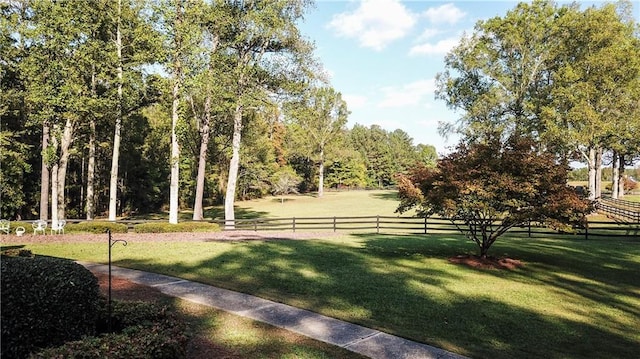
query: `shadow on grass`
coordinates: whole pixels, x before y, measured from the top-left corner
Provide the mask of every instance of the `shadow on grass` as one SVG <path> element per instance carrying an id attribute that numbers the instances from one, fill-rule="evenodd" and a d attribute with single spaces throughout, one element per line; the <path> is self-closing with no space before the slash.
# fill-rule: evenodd
<path id="1" fill-rule="evenodd" d="M 236 219 L 251 219 L 264 217 L 268 215 L 268 212 L 258 211 L 254 211 L 234 206 L 235 210 L 234 210 Z M 123 220 L 168 220 L 169 216 L 168 212 L 156 213 L 142 214 L 123 218 Z M 224 208 L 217 206 L 216 207 L 205 208 L 203 215 L 205 219 L 218 220 L 224 220 Z M 179 214 L 179 221 L 190 221 L 193 217 L 193 211 L 181 211 Z"/>
<path id="2" fill-rule="evenodd" d="M 373 193 L 369 195 L 372 197 L 378 199 L 387 200 L 398 201 L 398 193 L 395 191 L 389 191 L 385 192 L 379 193 Z"/>
<path id="3" fill-rule="evenodd" d="M 492 277 L 515 282 L 533 281 L 566 293 L 568 298 L 577 295 L 595 301 L 610 303 L 637 321 L 638 310 L 616 298 L 616 290 L 605 290 L 621 284 L 619 292 L 629 296 L 638 289 L 637 280 L 633 281 L 632 272 L 638 270 L 638 264 L 621 253 L 614 255 L 620 249 L 603 247 L 590 251 L 583 247 L 577 253 L 529 242 L 512 242 L 508 240 L 492 249 L 495 254 L 506 253 L 527 263 L 524 269 L 510 271 L 472 270 L 441 262 L 452 256 L 463 253 L 475 253 L 475 246 L 461 237 L 419 236 L 360 235 L 360 246 L 347 246 L 329 241 L 273 241 L 237 243 L 227 251 L 190 265 L 177 259 L 174 263 L 164 265 L 145 260 L 120 260 L 117 265 L 182 277 L 286 303 L 477 358 L 503 358 L 526 357 L 552 358 L 571 357 L 603 357 L 631 358 L 636 356 L 639 342 L 625 332 L 625 319 L 601 325 L 612 317 L 598 318 L 585 322 L 557 315 L 545 315 L 545 309 L 510 305 L 489 295 L 470 294 L 458 289 L 457 282 L 468 281 L 470 277 L 485 281 L 488 288 L 492 286 Z M 583 262 L 601 256 L 614 258 L 601 260 L 616 267 L 600 271 L 600 264 Z M 589 281 L 563 280 L 564 276 L 586 277 Z M 559 245 L 573 248 L 571 244 L 560 241 Z"/>

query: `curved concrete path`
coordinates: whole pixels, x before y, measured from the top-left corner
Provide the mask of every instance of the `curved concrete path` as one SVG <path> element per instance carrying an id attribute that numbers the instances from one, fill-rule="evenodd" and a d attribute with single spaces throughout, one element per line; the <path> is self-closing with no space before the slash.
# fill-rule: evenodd
<path id="1" fill-rule="evenodd" d="M 430 359 L 435 358 L 462 359 L 466 357 L 437 348 L 398 337 L 375 330 L 318 314 L 313 312 L 249 295 L 169 276 L 136 270 L 112 266 L 112 275 L 140 284 L 157 288 L 164 294 L 188 300 L 276 326 L 376 359 Z M 94 272 L 109 274 L 107 265 L 83 262 L 77 262 Z"/>

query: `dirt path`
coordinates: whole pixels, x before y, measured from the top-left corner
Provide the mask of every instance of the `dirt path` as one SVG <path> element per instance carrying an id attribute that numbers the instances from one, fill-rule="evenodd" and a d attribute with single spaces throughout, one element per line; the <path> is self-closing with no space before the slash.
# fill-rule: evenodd
<path id="1" fill-rule="evenodd" d="M 201 232 L 179 233 L 116 233 L 112 234 L 112 239 L 122 239 L 128 242 L 161 242 L 178 241 L 182 242 L 195 241 L 237 241 L 260 240 L 294 240 L 320 238 L 325 238 L 340 235 L 337 233 L 328 231 L 324 232 L 278 232 L 232 231 L 223 231 L 221 232 Z M 0 235 L 0 243 L 5 244 L 42 243 L 70 243 L 93 242 L 107 242 L 108 238 L 108 234 L 88 234 L 40 235 L 26 234 L 22 236 L 10 235 Z"/>

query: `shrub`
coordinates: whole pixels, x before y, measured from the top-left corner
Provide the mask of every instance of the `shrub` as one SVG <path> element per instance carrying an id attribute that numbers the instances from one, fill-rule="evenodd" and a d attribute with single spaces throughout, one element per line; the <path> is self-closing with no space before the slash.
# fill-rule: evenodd
<path id="1" fill-rule="evenodd" d="M 172 224 L 164 222 L 157 223 L 145 223 L 134 226 L 134 231 L 137 233 L 158 233 L 181 232 L 212 232 L 219 231 L 220 227 L 218 224 L 205 222 L 184 222 L 176 224 Z"/>
<path id="2" fill-rule="evenodd" d="M 2 256 L 15 257 L 34 257 L 33 252 L 32 254 L 31 250 L 20 248 L 9 248 L 2 251 Z"/>
<path id="3" fill-rule="evenodd" d="M 80 341 L 69 342 L 62 346 L 45 350 L 31 356 L 31 358 L 91 358 L 100 359 L 108 357 L 112 359 L 147 358 L 184 358 L 186 340 L 184 323 L 165 307 L 161 307 L 156 304 L 141 302 L 125 302 L 113 301 L 112 317 L 115 328 L 118 332 L 105 335 L 97 338 L 93 337 L 86 338 Z M 104 323 L 107 318 L 105 309 L 101 319 Z"/>
<path id="4" fill-rule="evenodd" d="M 2 294 L 1 311 L 2 340 L 0 353 L 1 357 L 22 358 L 37 348 L 53 346 L 88 335 L 94 334 L 99 298 L 99 288 L 97 278 L 89 271 L 80 265 L 69 260 L 49 257 L 15 257 L 3 256 L 1 266 L 1 290 Z"/>
<path id="5" fill-rule="evenodd" d="M 105 233 L 108 228 L 112 233 L 128 233 L 128 227 L 126 224 L 109 222 L 103 221 L 87 221 L 83 222 L 71 224 L 69 224 L 64 228 L 68 231 L 77 232 L 87 232 L 97 234 L 101 234 Z"/>

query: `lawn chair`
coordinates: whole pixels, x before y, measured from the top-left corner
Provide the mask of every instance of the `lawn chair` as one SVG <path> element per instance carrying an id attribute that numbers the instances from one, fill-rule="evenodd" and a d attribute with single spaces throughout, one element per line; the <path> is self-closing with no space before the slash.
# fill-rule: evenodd
<path id="1" fill-rule="evenodd" d="M 10 222 L 11 221 L 2 219 L 1 221 L 0 219 L 0 231 L 5 233 L 8 234 L 10 233 Z"/>
<path id="2" fill-rule="evenodd" d="M 66 223 L 66 221 L 64 220 L 59 220 L 58 219 L 57 224 L 52 223 L 51 229 L 51 234 L 55 233 L 54 232 L 55 230 L 56 234 L 64 234 L 64 227 Z"/>
<path id="3" fill-rule="evenodd" d="M 34 235 L 38 233 L 39 232 L 46 235 L 46 232 L 47 222 L 43 220 L 37 220 L 32 223 L 33 230 L 34 232 L 33 233 Z"/>

